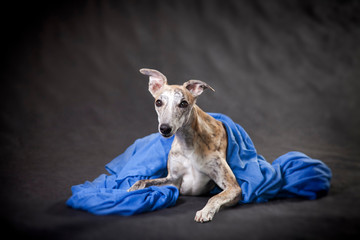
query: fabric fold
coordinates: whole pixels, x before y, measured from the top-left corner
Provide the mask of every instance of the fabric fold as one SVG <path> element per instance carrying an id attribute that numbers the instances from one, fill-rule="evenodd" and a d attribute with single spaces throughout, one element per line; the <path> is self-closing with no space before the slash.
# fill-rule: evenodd
<path id="1" fill-rule="evenodd" d="M 67 200 L 67 205 L 76 209 L 81 209 L 96 214 L 108 214 L 131 215 L 174 206 L 179 195 L 178 189 L 172 186 L 151 187 L 133 192 L 126 192 L 137 180 L 158 178 L 167 176 L 167 158 L 174 138 L 163 138 L 159 133 L 155 133 L 137 140 L 122 153 L 105 166 L 110 175 L 103 174 L 91 182 L 87 182 L 72 187 L 72 196 Z M 241 126 L 235 123 L 228 117 L 222 114 L 214 113 L 208 113 L 223 124 L 228 134 L 227 161 L 242 189 L 242 198 L 239 203 L 265 202 L 272 198 L 279 197 L 283 198 L 298 197 L 309 199 L 315 199 L 327 193 L 330 187 L 331 171 L 322 161 L 311 158 L 301 152 L 289 152 L 279 157 L 271 164 L 265 160 L 262 156 L 257 154 L 255 147 L 249 136 Z M 215 194 L 222 190 L 216 187 L 210 193 Z"/>

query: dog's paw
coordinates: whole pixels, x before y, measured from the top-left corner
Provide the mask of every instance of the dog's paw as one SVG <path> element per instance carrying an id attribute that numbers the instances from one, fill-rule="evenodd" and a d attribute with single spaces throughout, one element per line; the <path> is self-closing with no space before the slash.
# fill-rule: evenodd
<path id="1" fill-rule="evenodd" d="M 216 212 L 216 211 L 205 209 L 203 209 L 199 211 L 198 210 L 194 219 L 196 222 L 201 223 L 208 222 L 212 220 Z"/>
<path id="2" fill-rule="evenodd" d="M 128 189 L 127 192 L 135 191 L 138 190 L 142 189 L 146 187 L 146 183 L 142 180 L 137 181 L 134 185 L 133 183 L 133 186 Z"/>

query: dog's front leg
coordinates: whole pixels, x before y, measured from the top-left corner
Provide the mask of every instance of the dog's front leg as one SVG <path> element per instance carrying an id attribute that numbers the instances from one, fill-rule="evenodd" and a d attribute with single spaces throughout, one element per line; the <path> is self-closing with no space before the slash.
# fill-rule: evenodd
<path id="1" fill-rule="evenodd" d="M 240 199 L 241 190 L 238 186 L 234 188 L 229 188 L 218 194 L 209 199 L 208 203 L 207 203 L 203 209 L 197 212 L 194 221 L 202 223 L 211 221 L 216 213 L 223 207 L 227 207 L 235 205 Z"/>
<path id="2" fill-rule="evenodd" d="M 169 177 L 164 177 L 166 178 L 150 179 L 140 180 L 135 183 L 132 187 L 127 190 L 129 192 L 137 190 L 146 188 L 150 186 L 157 186 L 170 185 L 177 186 L 173 183 L 175 182 Z"/>
<path id="3" fill-rule="evenodd" d="M 211 221 L 216 213 L 223 207 L 227 207 L 235 205 L 241 198 L 241 189 L 237 182 L 235 177 L 229 166 L 227 164 L 225 159 L 218 158 L 214 161 L 208 169 L 210 168 L 209 175 L 214 181 L 223 191 L 209 199 L 207 203 L 204 208 L 196 213 L 194 220 L 201 223 Z"/>

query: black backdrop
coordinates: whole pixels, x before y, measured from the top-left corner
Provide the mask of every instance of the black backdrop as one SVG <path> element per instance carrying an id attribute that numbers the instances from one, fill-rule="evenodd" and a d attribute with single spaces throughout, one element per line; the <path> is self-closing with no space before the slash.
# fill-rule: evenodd
<path id="1" fill-rule="evenodd" d="M 346 239 L 359 237 L 360 217 L 360 164 L 359 160 L 360 126 L 359 95 L 360 83 L 360 1 L 211 1 L 163 1 L 159 0 L 105 1 L 82 1 L 14 2 L 3 4 L 1 11 L 2 52 L 1 81 L 1 217 L 3 232 L 17 236 L 43 238 L 100 239 L 173 239 L 191 237 L 198 239 L 240 238 L 255 239 L 304 239 L 341 238 Z M 208 197 L 181 197 L 175 207 L 151 213 L 131 217 L 111 216 L 97 216 L 67 208 L 64 201 L 71 195 L 70 186 L 92 179 L 105 172 L 104 165 L 121 153 L 136 139 L 156 131 L 157 123 L 151 95 L 147 90 L 148 79 L 137 72 L 142 67 L 155 68 L 167 75 L 170 84 L 180 84 L 190 79 L 200 79 L 211 85 L 217 91 L 204 93 L 197 103 L 206 111 L 224 113 L 243 126 L 251 136 L 259 153 L 270 161 L 288 151 L 297 150 L 324 161 L 333 171 L 332 187 L 328 196 L 316 201 L 278 200 L 263 204 L 252 204 L 224 210 L 210 224 L 197 224 L 193 222 L 194 215 L 206 202 Z"/>

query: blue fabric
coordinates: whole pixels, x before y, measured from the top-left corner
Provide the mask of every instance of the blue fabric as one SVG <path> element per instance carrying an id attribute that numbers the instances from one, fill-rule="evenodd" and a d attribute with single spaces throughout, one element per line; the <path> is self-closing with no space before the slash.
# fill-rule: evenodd
<path id="1" fill-rule="evenodd" d="M 161 209 L 175 205 L 179 192 L 177 188 L 170 186 L 153 187 L 131 192 L 126 192 L 137 180 L 163 177 L 167 175 L 167 158 L 174 137 L 167 139 L 156 133 L 137 140 L 122 154 L 105 166 L 110 175 L 103 174 L 91 182 L 87 182 L 72 187 L 72 195 L 67 202 L 67 206 L 88 211 L 97 214 L 112 214 L 129 215 Z M 242 127 L 223 114 L 209 113 L 216 119 L 224 123 L 228 136 L 227 160 L 242 190 L 242 200 L 238 203 L 264 202 L 276 197 L 286 198 L 293 197 L 301 197 L 309 199 L 314 199 L 327 193 L 330 187 L 331 171 L 323 162 L 311 158 L 300 152 L 290 152 L 281 156 L 270 165 L 262 156 L 258 155 L 250 138 Z M 216 194 L 222 190 L 218 188 L 214 188 L 211 193 Z"/>

